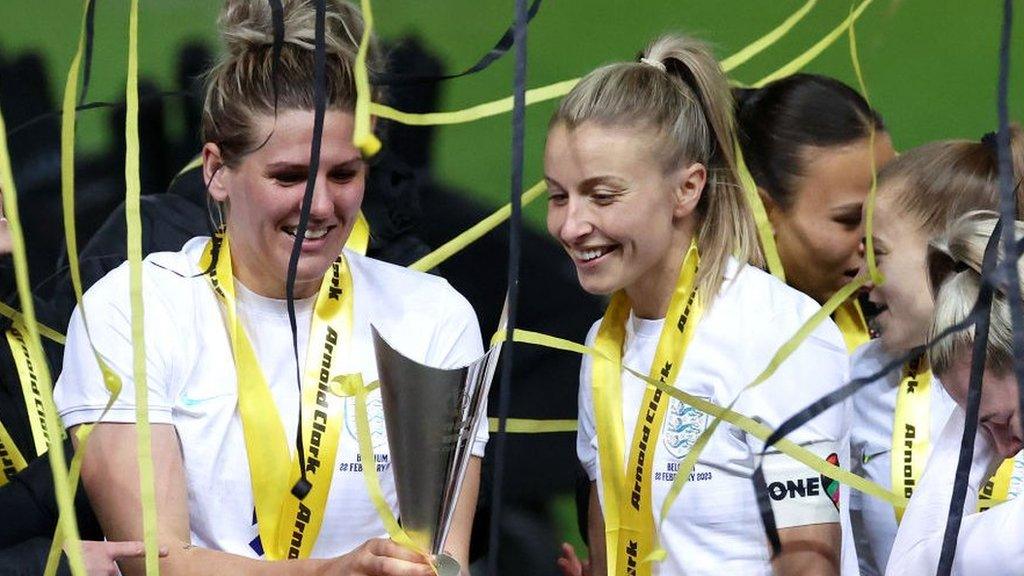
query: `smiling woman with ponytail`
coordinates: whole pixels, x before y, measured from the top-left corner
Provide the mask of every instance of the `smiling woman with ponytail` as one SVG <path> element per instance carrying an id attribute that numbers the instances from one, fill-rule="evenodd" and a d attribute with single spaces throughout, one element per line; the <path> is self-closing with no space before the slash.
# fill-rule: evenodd
<path id="1" fill-rule="evenodd" d="M 551 121 L 545 154 L 545 172 L 549 190 L 548 230 L 570 255 L 584 291 L 611 296 L 610 305 L 587 338 L 604 356 L 584 358 L 580 377 L 578 455 L 592 482 L 589 527 L 592 574 L 786 575 L 839 573 L 839 493 L 831 482 L 785 455 L 768 454 L 764 466 L 782 543 L 782 553 L 772 560 L 749 481 L 761 442 L 726 423 L 712 434 L 675 505 L 662 510 L 682 462 L 712 418 L 659 391 L 623 368 L 629 367 L 688 393 L 725 406 L 759 375 L 776 351 L 819 307 L 814 301 L 764 272 L 753 219 L 737 180 L 733 104 L 727 80 L 707 46 L 689 37 L 665 36 L 653 42 L 638 61 L 605 65 L 583 78 L 561 104 Z M 773 427 L 846 380 L 847 362 L 842 338 L 835 325 L 827 320 L 761 385 L 742 394 L 734 409 Z M 788 437 L 826 458 L 839 458 L 844 412 L 835 408 Z M 580 574 L 583 567 L 571 554 L 560 562 L 563 572 Z M 810 482 L 821 489 L 789 492 L 785 486 Z M 647 557 L 659 547 L 668 553 L 662 564 Z"/>
<path id="2" fill-rule="evenodd" d="M 164 574 L 257 574 L 434 575 L 427 556 L 390 541 L 363 477 L 363 466 L 377 464 L 383 496 L 394 512 L 398 507 L 378 389 L 367 395 L 374 463 L 359 458 L 354 399 L 330 382 L 353 374 L 369 385 L 377 376 L 370 323 L 397 349 L 421 363 L 448 368 L 466 365 L 483 353 L 474 310 L 444 280 L 367 258 L 343 248 L 357 220 L 368 166 L 352 143 L 355 99 L 353 68 L 363 22 L 356 8 L 340 0 L 326 1 L 325 112 L 319 162 L 314 172 L 311 155 L 317 90 L 314 86 L 315 3 L 311 0 L 282 0 L 283 44 L 276 50 L 273 2 L 227 0 L 219 24 L 228 52 L 208 74 L 203 126 L 203 167 L 218 230 L 214 236 L 193 238 L 179 252 L 151 254 L 144 262 L 145 344 L 160 543 L 170 550 L 160 567 Z M 127 266 L 121 266 L 94 285 L 72 319 L 56 399 L 63 421 L 70 429 L 99 420 L 85 451 L 81 476 L 106 535 L 112 539 L 142 539 L 139 478 L 136 469 L 135 411 Z M 445 551 L 465 565 L 480 473 L 479 457 L 471 459 Z M 315 178 L 294 284 L 297 355 L 287 305 L 287 270 L 304 211 L 302 204 L 308 178 Z M 125 383 L 111 410 L 103 415 L 107 394 L 88 335 L 97 352 Z M 478 428 L 472 451 L 482 457 L 488 431 Z M 120 569 L 130 575 L 143 573 L 141 562 L 123 562 Z"/>

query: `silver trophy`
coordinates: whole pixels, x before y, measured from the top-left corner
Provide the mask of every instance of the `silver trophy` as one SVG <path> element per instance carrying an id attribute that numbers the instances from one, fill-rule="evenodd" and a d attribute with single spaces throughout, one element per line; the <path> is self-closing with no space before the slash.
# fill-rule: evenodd
<path id="1" fill-rule="evenodd" d="M 440 369 L 421 364 L 404 356 L 389 345 L 376 329 L 372 328 L 391 464 L 396 484 L 401 524 L 414 543 L 436 556 L 435 568 L 440 576 L 459 576 L 459 563 L 443 551 L 470 456 L 476 428 L 481 419 L 486 419 L 486 400 L 502 345 L 496 344 L 481 357 L 466 367 L 453 369 Z"/>

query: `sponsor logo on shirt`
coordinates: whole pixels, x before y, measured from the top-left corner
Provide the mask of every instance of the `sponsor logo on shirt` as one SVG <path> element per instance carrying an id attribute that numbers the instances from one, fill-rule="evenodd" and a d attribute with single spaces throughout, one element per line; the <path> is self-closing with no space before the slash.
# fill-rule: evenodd
<path id="1" fill-rule="evenodd" d="M 838 481 L 823 475 L 806 477 L 768 483 L 768 493 L 773 500 L 778 501 L 819 496 L 823 495 L 829 498 L 838 510 L 840 493 Z M 835 465 L 840 464 L 837 453 L 832 453 L 825 460 Z"/>
<path id="2" fill-rule="evenodd" d="M 672 397 L 666 416 L 662 436 L 664 445 L 669 454 L 674 458 L 681 459 L 687 455 L 707 426 L 708 420 L 707 414 Z"/>
<path id="3" fill-rule="evenodd" d="M 837 510 L 839 509 L 840 495 L 840 482 L 823 474 L 820 477 L 822 486 L 826 494 L 832 501 Z M 839 466 L 839 459 L 837 453 L 831 453 L 826 459 L 827 462 L 836 466 Z"/>

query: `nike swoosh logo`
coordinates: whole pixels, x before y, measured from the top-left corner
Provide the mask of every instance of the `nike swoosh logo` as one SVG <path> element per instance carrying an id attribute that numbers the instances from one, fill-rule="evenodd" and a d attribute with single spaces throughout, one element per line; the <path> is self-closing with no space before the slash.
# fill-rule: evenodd
<path id="1" fill-rule="evenodd" d="M 182 393 L 178 398 L 185 407 L 194 407 L 204 403 L 210 400 L 221 398 L 230 394 L 221 394 L 199 398 L 195 398 L 189 397 Z"/>

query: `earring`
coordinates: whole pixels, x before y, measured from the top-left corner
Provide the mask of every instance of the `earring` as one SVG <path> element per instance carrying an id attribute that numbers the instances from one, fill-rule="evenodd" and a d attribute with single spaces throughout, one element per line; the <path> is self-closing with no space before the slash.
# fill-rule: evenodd
<path id="1" fill-rule="evenodd" d="M 215 234 L 223 234 L 226 230 L 226 221 L 224 214 L 223 203 L 219 201 L 213 200 L 207 195 L 207 204 L 209 221 Z"/>

